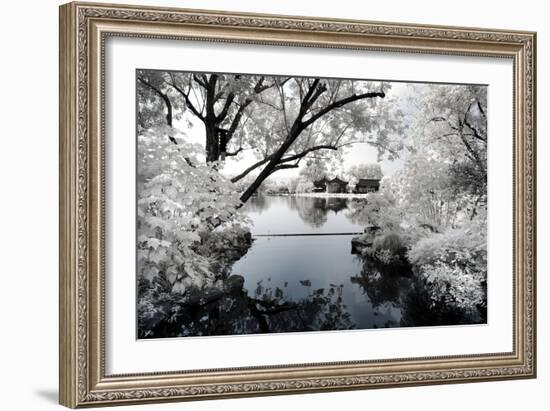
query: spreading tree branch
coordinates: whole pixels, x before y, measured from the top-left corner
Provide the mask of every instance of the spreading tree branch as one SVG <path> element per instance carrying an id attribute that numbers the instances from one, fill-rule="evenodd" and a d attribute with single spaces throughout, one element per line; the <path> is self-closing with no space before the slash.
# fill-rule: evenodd
<path id="1" fill-rule="evenodd" d="M 173 116 L 173 108 L 171 102 L 166 93 L 163 93 L 160 89 L 156 87 L 146 80 L 141 77 L 138 77 L 138 81 L 152 90 L 161 98 L 165 105 L 167 109 L 166 120 L 168 126 L 172 128 Z"/>
<path id="2" fill-rule="evenodd" d="M 303 129 L 309 126 L 321 117 L 331 111 L 335 109 L 340 108 L 348 104 L 358 100 L 377 97 L 384 98 L 386 94 L 383 92 L 371 92 L 367 93 L 359 94 L 360 95 L 355 94 L 346 98 L 336 101 L 328 105 L 306 120 L 302 122 Z"/>
<path id="3" fill-rule="evenodd" d="M 363 99 L 379 97 L 384 99 L 385 95 L 383 92 L 373 92 L 358 94 L 354 94 L 346 98 L 333 102 L 322 109 L 305 121 L 303 119 L 308 109 L 307 105 L 314 95 L 319 83 L 319 79 L 315 79 L 309 86 L 309 88 L 302 100 L 302 104 L 299 111 L 298 115 L 289 131 L 287 136 L 283 142 L 275 152 L 269 156 L 269 159 L 265 159 L 259 162 L 260 164 L 254 167 L 267 163 L 251 185 L 243 192 L 240 198 L 242 203 L 246 202 L 258 188 L 265 179 L 268 178 L 281 163 L 284 155 L 304 130 L 324 115 L 333 110 L 344 106 L 352 102 Z"/>
<path id="4" fill-rule="evenodd" d="M 238 149 L 233 152 L 227 152 L 225 153 L 226 157 L 235 156 L 237 155 L 245 149 L 243 147 L 239 147 Z"/>
<path id="5" fill-rule="evenodd" d="M 204 122 L 205 120 L 204 116 L 198 111 L 191 101 L 188 94 L 186 93 L 179 87 L 173 82 L 169 84 L 169 85 L 175 89 L 184 99 L 187 107 L 192 111 L 194 115 Z"/>
<path id="6" fill-rule="evenodd" d="M 337 150 L 341 146 L 329 145 L 317 145 L 304 150 L 302 152 L 286 157 L 281 158 L 278 163 L 283 163 L 297 160 L 302 158 L 308 155 L 309 153 L 320 150 Z"/>
<path id="7" fill-rule="evenodd" d="M 219 114 L 215 117 L 216 122 L 221 122 L 227 115 L 230 107 L 233 102 L 235 97 L 235 93 L 229 93 L 227 97 L 226 98 L 224 106 Z"/>
<path id="8" fill-rule="evenodd" d="M 201 79 L 198 75 L 194 74 L 193 76 L 193 80 L 203 87 L 205 90 L 208 86 L 207 85 L 206 77 L 203 75 Z"/>

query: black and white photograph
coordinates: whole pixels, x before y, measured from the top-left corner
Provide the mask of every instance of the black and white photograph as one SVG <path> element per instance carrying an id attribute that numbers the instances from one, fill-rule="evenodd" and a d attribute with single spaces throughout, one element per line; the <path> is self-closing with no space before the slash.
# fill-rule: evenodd
<path id="1" fill-rule="evenodd" d="M 2 292 L 1 409 L 8 411 L 54 411 L 111 407 L 131 411 L 326 411 L 364 409 L 422 411 L 544 411 L 550 392 L 550 287 L 550 213 L 550 191 L 545 183 L 550 174 L 550 137 L 550 107 L 550 27 L 546 4 L 532 0 L 509 4 L 463 0 L 445 8 L 440 1 L 188 0 L 34 0 L 3 2 L 2 127 Z"/>
<path id="2" fill-rule="evenodd" d="M 403 80 L 302 77 L 287 75 L 198 72 L 137 69 L 136 74 L 136 311 L 138 339 L 300 332 L 319 332 L 406 327 L 456 326 L 487 323 L 487 124 L 488 86 L 483 84 L 452 84 L 409 82 Z"/>

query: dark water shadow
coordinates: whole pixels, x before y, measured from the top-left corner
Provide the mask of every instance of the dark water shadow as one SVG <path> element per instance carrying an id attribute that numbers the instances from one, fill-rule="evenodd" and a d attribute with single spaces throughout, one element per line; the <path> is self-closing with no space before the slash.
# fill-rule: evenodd
<path id="1" fill-rule="evenodd" d="M 356 328 L 342 299 L 343 286 L 333 285 L 327 288 L 312 289 L 311 280 L 299 280 L 300 285 L 308 291 L 303 298 L 294 299 L 287 296 L 287 283 L 282 287 L 273 287 L 258 281 L 255 289 L 247 290 L 243 288 L 244 280 L 241 276 L 233 275 L 227 281 L 234 285 L 225 287 L 227 291 L 223 293 L 202 294 L 185 302 L 172 299 L 164 299 L 161 306 L 160 301 L 155 301 L 155 305 L 163 309 L 162 314 L 155 317 L 143 315 L 143 321 L 138 322 L 138 337 L 145 339 L 171 337 L 229 335 L 334 330 L 347 330 Z"/>

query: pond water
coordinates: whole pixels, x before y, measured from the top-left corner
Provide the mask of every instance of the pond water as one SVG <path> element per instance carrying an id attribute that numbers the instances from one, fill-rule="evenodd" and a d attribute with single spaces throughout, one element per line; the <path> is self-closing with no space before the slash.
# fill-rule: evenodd
<path id="1" fill-rule="evenodd" d="M 342 317 L 340 321 L 330 321 L 332 329 L 353 328 L 371 328 L 400 326 L 402 317 L 401 287 L 410 287 L 410 280 L 401 276 L 383 276 L 360 258 L 351 253 L 351 239 L 363 230 L 363 226 L 353 221 L 349 207 L 351 199 L 333 197 L 264 196 L 252 198 L 246 206 L 246 212 L 252 221 L 253 245 L 246 255 L 234 264 L 232 272 L 244 276 L 244 287 L 250 295 L 260 296 L 275 290 L 281 297 L 281 301 L 295 302 L 306 301 L 314 295 L 333 296 L 326 304 Z M 311 234 L 326 234 L 317 236 Z"/>

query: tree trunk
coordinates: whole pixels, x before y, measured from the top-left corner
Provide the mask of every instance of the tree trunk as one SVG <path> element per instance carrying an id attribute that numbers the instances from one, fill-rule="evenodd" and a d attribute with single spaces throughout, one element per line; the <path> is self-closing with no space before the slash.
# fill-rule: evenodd
<path id="1" fill-rule="evenodd" d="M 206 144 L 207 162 L 217 161 L 219 158 L 219 149 L 218 120 L 215 111 L 216 95 L 216 86 L 218 78 L 217 74 L 212 74 L 206 84 L 206 91 L 205 110 L 206 112 L 204 120 L 206 131 Z"/>
<path id="2" fill-rule="evenodd" d="M 249 199 L 265 180 L 265 179 L 269 177 L 285 153 L 299 136 L 302 131 L 301 123 L 295 122 L 287 137 L 284 142 L 274 154 L 272 158 L 262 170 L 251 185 L 247 188 L 240 198 L 241 202 L 244 203 L 249 200 Z"/>
<path id="3" fill-rule="evenodd" d="M 206 151 L 207 155 L 205 160 L 210 163 L 218 160 L 220 155 L 219 144 L 219 137 L 216 125 L 213 121 L 205 121 L 206 137 Z"/>

